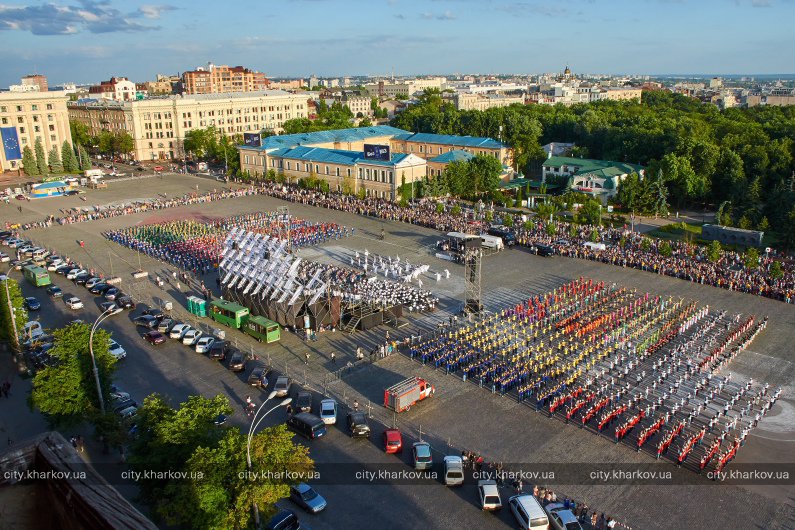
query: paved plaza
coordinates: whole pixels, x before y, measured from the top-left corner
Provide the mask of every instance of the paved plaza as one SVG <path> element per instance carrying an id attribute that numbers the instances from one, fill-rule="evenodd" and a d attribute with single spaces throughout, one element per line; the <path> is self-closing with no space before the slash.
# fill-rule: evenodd
<path id="1" fill-rule="evenodd" d="M 569 463 L 637 466 L 658 463 L 650 452 L 637 452 L 593 431 L 538 412 L 509 393 L 505 396 L 437 367 L 410 359 L 407 349 L 374 362 L 354 363 L 357 346 L 369 353 L 385 340 L 386 326 L 351 335 L 327 332 L 318 335 L 319 341 L 306 343 L 294 333 L 283 331 L 281 342 L 264 346 L 237 332 L 226 332 L 242 351 L 252 350 L 283 373 L 320 394 L 332 395 L 349 408 L 356 399 L 377 423 L 370 443 L 349 438 L 345 431 L 332 429 L 329 438 L 310 444 L 312 457 L 318 462 L 387 464 L 397 459 L 379 448 L 382 426 L 396 424 L 405 433 L 404 443 L 421 437 L 432 444 L 436 457 L 468 450 L 482 454 L 487 461 L 546 466 Z M 432 334 L 440 323 L 447 323 L 463 301 L 464 284 L 461 266 L 435 257 L 434 245 L 440 233 L 422 227 L 390 222 L 254 196 L 28 231 L 26 237 L 103 274 L 122 277 L 121 287 L 140 303 L 154 305 L 173 300 L 175 317 L 190 322 L 197 320 L 184 309 L 186 296 L 198 293 L 199 280 L 215 288 L 215 278 L 211 273 L 187 286 L 158 288 L 152 281 L 155 275 L 167 275 L 174 267 L 103 238 L 102 232 L 170 219 L 210 219 L 272 210 L 287 205 L 291 213 L 311 222 L 334 223 L 356 229 L 352 236 L 297 250 L 300 257 L 348 267 L 356 252 L 395 257 L 430 266 L 421 279 L 424 287 L 440 298 L 440 309 L 428 315 L 409 317 L 410 326 L 389 331 L 393 339 Z M 486 309 L 495 312 L 583 277 L 631 291 L 691 301 L 716 313 L 725 310 L 727 321 L 737 314 L 769 319 L 765 330 L 717 375 L 735 382 L 749 380 L 782 388 L 781 398 L 754 430 L 727 469 L 746 464 L 795 464 L 795 307 L 768 299 L 709 287 L 641 271 L 562 257 L 540 257 L 518 248 L 484 258 L 483 287 Z M 778 485 L 721 486 L 665 459 L 658 465 L 672 472 L 672 485 L 552 483 L 559 495 L 567 495 L 634 528 L 795 528 L 795 477 Z M 438 485 L 367 486 L 349 483 L 318 486 L 331 508 L 309 520 L 311 528 L 369 527 L 376 518 L 384 529 L 410 526 L 502 528 L 515 526 L 508 509 L 496 516 L 480 513 L 472 485 L 455 490 Z M 140 401 L 151 392 L 165 393 L 175 404 L 191 394 L 226 394 L 237 407 L 251 391 L 242 377 L 172 341 L 156 349 L 144 344 L 125 312 L 104 322 L 129 353 L 117 372 L 118 384 Z M 1 217 L 24 223 L 39 220 L 64 208 L 116 204 L 140 197 L 177 196 L 199 187 L 200 193 L 220 188 L 220 184 L 207 178 L 175 175 L 110 183 L 107 189 L 89 191 L 85 202 L 76 197 L 25 202 L 21 213 L 12 205 L 0 205 Z M 381 406 L 384 388 L 412 374 L 424 377 L 436 386 L 436 396 L 395 417 Z M 91 321 L 101 312 L 84 289 L 53 273 L 57 285 L 86 301 L 86 308 L 75 313 L 26 284 L 22 290 L 43 300 L 41 319 L 50 327 L 61 325 L 76 317 Z M 2 427 L 17 440 L 41 431 L 43 425 L 38 415 L 10 413 L 9 406 L 0 411 Z M 140 268 L 149 272 L 149 279 L 132 280 L 132 272 Z M 17 379 L 13 386 L 17 397 L 30 383 Z M 504 502 L 510 488 L 503 489 Z M 408 463 L 408 450 L 401 458 Z"/>

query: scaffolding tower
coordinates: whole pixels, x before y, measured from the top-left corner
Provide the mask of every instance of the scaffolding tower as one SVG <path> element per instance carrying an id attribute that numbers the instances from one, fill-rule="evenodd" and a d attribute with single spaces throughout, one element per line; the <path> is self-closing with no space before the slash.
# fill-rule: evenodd
<path id="1" fill-rule="evenodd" d="M 464 314 L 479 314 L 483 311 L 481 283 L 481 268 L 483 253 L 482 249 L 479 248 L 480 240 L 476 239 L 478 247 L 467 246 L 462 252 L 461 257 L 464 267 L 464 271 L 465 285 L 463 310 Z"/>
<path id="2" fill-rule="evenodd" d="M 292 251 L 291 228 L 291 220 L 288 206 L 279 206 L 276 211 L 277 213 L 277 219 L 278 223 L 277 234 L 278 239 L 286 242 L 286 252 L 291 255 Z"/>

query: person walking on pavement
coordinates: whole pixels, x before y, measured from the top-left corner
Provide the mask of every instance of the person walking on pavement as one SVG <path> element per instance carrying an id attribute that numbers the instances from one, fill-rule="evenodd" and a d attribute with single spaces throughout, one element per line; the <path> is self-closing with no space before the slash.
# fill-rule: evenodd
<path id="1" fill-rule="evenodd" d="M 334 352 L 331 352 L 330 357 L 332 364 L 336 364 L 336 356 Z"/>
<path id="2" fill-rule="evenodd" d="M 306 352 L 305 355 L 305 364 L 308 365 L 310 356 L 309 352 Z"/>

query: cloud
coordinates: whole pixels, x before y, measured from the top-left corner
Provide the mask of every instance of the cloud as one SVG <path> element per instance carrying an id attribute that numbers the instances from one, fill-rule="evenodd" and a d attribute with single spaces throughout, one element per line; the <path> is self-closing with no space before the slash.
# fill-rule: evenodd
<path id="1" fill-rule="evenodd" d="M 28 31 L 35 35 L 66 35 L 79 33 L 85 31 L 92 33 L 135 32 L 155 30 L 160 27 L 145 25 L 135 21 L 135 17 L 158 18 L 161 13 L 175 9 L 169 6 L 142 6 L 138 11 L 126 14 L 110 6 L 107 1 L 79 0 L 77 5 L 58 5 L 50 3 L 22 6 L 0 5 L 0 31 L 9 30 Z"/>
<path id="2" fill-rule="evenodd" d="M 394 14 L 393 17 L 400 20 L 406 20 L 407 17 L 403 14 L 401 13 L 397 13 L 399 14 Z"/>
<path id="3" fill-rule="evenodd" d="M 173 11 L 177 9 L 175 6 L 165 5 L 143 5 L 138 8 L 138 13 L 142 16 L 149 19 L 159 19 L 164 12 Z"/>
<path id="4" fill-rule="evenodd" d="M 764 8 L 771 7 L 772 5 L 770 1 L 771 0 L 752 0 L 751 5 L 755 8 Z"/>
<path id="5" fill-rule="evenodd" d="M 444 21 L 455 20 L 456 16 L 450 11 L 448 10 L 442 13 L 434 13 L 426 12 L 421 14 L 421 18 L 428 20 L 439 20 Z"/>

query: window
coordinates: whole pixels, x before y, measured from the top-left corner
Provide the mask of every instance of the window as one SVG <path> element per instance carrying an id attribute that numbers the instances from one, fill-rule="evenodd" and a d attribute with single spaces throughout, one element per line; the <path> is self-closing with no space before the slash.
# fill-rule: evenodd
<path id="1" fill-rule="evenodd" d="M 0 106 L 0 112 L 7 112 L 7 107 L 5 106 Z"/>
<path id="2" fill-rule="evenodd" d="M 328 175 L 329 175 L 329 167 L 327 164 L 325 167 L 325 174 Z"/>
<path id="3" fill-rule="evenodd" d="M 53 109 L 53 105 L 51 104 L 47 104 L 46 106 L 46 110 L 51 110 Z"/>
<path id="4" fill-rule="evenodd" d="M 40 128 L 37 124 L 35 127 L 34 125 L 34 132 L 36 132 L 36 133 L 40 132 Z"/>
<path id="5" fill-rule="evenodd" d="M 37 123 L 39 120 L 39 116 L 33 116 L 33 121 Z"/>
<path id="6" fill-rule="evenodd" d="M 4 116 L 1 120 L 1 121 L 3 125 L 7 125 L 8 123 L 8 119 L 5 117 Z"/>
<path id="7" fill-rule="evenodd" d="M 19 105 L 16 106 L 16 111 L 19 112 L 23 112 L 23 106 Z"/>
<path id="8" fill-rule="evenodd" d="M 420 145 L 419 148 L 419 152 L 422 153 L 424 152 L 424 145 Z"/>
<path id="9" fill-rule="evenodd" d="M 340 175 L 340 171 L 339 167 L 336 167 L 335 170 L 336 176 L 339 177 Z"/>
<path id="10" fill-rule="evenodd" d="M 48 121 L 53 121 L 53 116 L 52 114 L 48 114 Z"/>
<path id="11" fill-rule="evenodd" d="M 56 142 L 56 135 L 50 135 L 50 139 L 52 142 Z"/>
<path id="12" fill-rule="evenodd" d="M 49 131 L 54 132 L 55 130 L 55 129 L 54 125 L 50 124 L 49 127 Z"/>
<path id="13" fill-rule="evenodd" d="M 24 118 L 21 116 L 20 115 L 17 119 L 18 123 L 24 123 Z"/>

